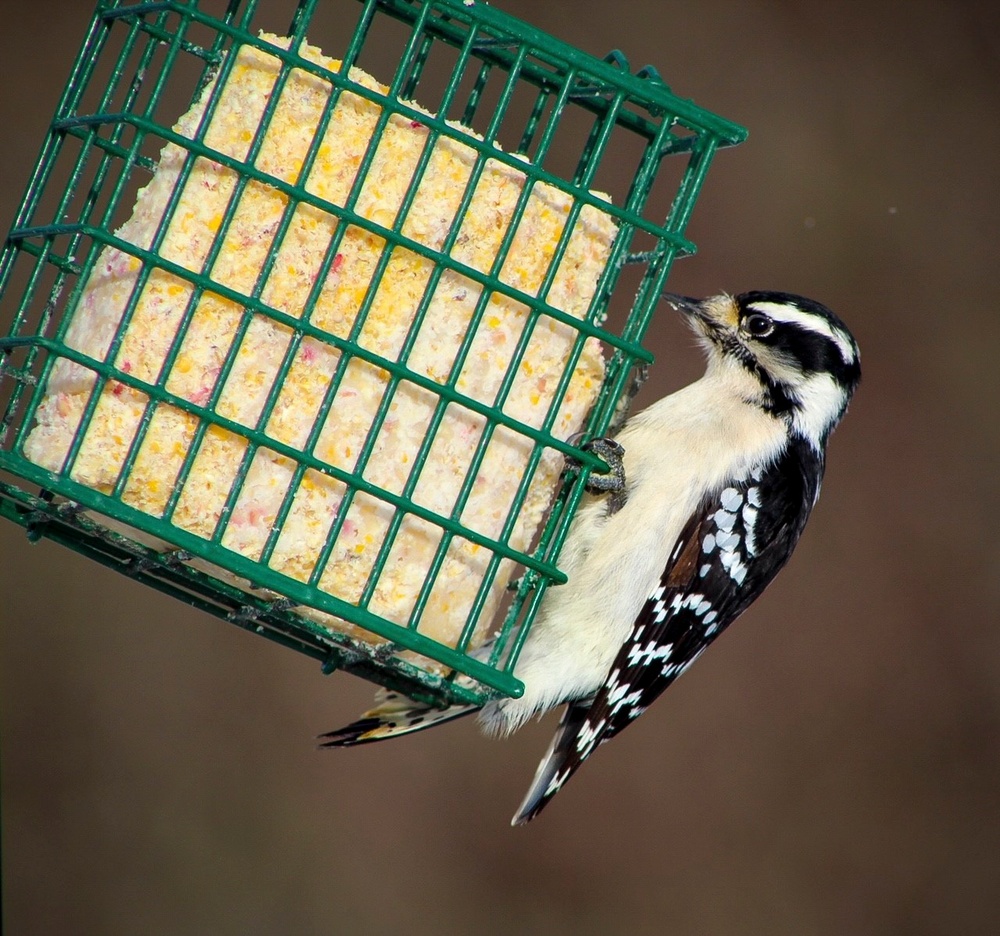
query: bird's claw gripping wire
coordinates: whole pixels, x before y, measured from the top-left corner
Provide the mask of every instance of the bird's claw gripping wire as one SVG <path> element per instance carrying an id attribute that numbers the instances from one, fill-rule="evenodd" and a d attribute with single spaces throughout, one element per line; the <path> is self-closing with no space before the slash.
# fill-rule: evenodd
<path id="1" fill-rule="evenodd" d="M 609 469 L 607 473 L 590 472 L 586 484 L 586 492 L 593 494 L 608 494 L 608 514 L 614 514 L 625 505 L 627 494 L 627 486 L 623 461 L 625 450 L 618 442 L 611 438 L 599 437 L 590 440 L 580 446 L 582 450 L 596 455 L 606 463 Z M 567 463 L 578 470 L 582 466 L 571 456 L 566 456 Z M 570 443 L 576 445 L 580 437 L 579 433 L 569 439 Z"/>

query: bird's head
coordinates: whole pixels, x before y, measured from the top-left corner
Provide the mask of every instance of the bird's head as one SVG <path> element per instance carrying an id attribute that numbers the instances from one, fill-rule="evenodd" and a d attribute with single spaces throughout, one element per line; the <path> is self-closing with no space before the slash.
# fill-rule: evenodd
<path id="1" fill-rule="evenodd" d="M 686 316 L 709 353 L 709 368 L 735 368 L 750 375 L 760 387 L 760 398 L 767 409 L 789 420 L 792 428 L 820 450 L 843 414 L 860 379 L 860 358 L 857 343 L 843 322 L 829 308 L 811 299 L 783 292 L 753 291 L 734 296 L 721 295 L 699 300 L 668 293 L 663 297 Z"/>

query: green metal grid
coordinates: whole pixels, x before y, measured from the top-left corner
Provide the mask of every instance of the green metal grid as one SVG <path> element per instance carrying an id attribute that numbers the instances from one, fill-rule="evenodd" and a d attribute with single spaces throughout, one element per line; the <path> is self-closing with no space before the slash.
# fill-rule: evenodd
<path id="1" fill-rule="evenodd" d="M 323 660 L 324 670 L 345 669 L 430 702 L 475 701 L 523 690 L 511 670 L 547 586 L 566 581 L 555 563 L 589 471 L 603 465 L 550 432 L 587 336 L 597 336 L 610 354 L 604 385 L 587 425 L 589 434 L 605 432 L 634 366 L 652 359 L 641 345 L 674 257 L 693 252 L 684 229 L 715 150 L 742 141 L 746 131 L 674 96 L 652 68 L 632 75 L 620 52 L 598 61 L 487 5 L 439 0 L 337 0 L 346 23 L 340 40 L 310 33 L 320 0 L 303 0 L 279 15 L 280 2 L 196 0 L 137 3 L 100 1 L 0 260 L 0 297 L 15 310 L 8 336 L 0 339 L 0 485 L 0 514 L 26 527 L 30 539 L 46 536 L 202 609 Z M 287 205 L 255 288 L 246 295 L 164 259 L 157 249 L 197 156 L 208 157 L 237 173 L 239 181 L 204 265 L 210 271 L 247 185 L 258 181 L 286 195 Z M 307 178 L 338 96 L 345 89 L 382 107 L 379 123 L 344 206 L 332 204 L 255 168 L 254 159 L 292 68 L 317 74 L 334 86 L 299 177 Z M 244 161 L 207 148 L 203 133 L 239 46 L 260 47 L 283 62 L 273 94 Z M 155 269 L 168 272 L 192 285 L 192 300 L 155 383 L 142 381 L 113 365 L 144 283 Z M 108 245 L 139 259 L 141 271 L 121 324 L 103 361 L 89 358 L 65 344 L 66 331 L 89 275 Z M 144 416 L 113 490 L 105 494 L 75 482 L 69 475 L 103 390 L 114 380 L 148 397 Z M 165 387 L 199 297 L 207 290 L 245 309 L 210 398 L 201 406 L 175 395 Z M 267 565 L 299 484 L 309 468 L 344 483 L 345 499 L 308 583 L 281 574 Z M 352 472 L 324 463 L 313 450 L 348 361 L 357 359 L 382 368 L 390 375 L 379 413 Z M 297 205 L 314 205 L 339 221 L 301 318 L 268 307 L 260 297 Z M 53 366 L 60 357 L 85 366 L 96 376 L 84 416 L 61 472 L 50 472 L 28 461 L 22 450 Z M 162 518 L 139 512 L 121 499 L 150 423 L 158 406 L 173 406 L 197 418 L 195 434 Z M 362 476 L 394 391 L 402 379 L 431 392 L 438 402 L 409 481 L 399 495 L 376 487 Z M 210 540 L 194 536 L 170 520 L 205 433 L 214 425 L 247 441 L 244 460 Z M 402 235 L 403 224 L 438 138 L 456 139 L 479 154 L 451 229 L 438 251 Z M 487 159 L 514 167 L 528 177 L 492 269 L 484 274 L 453 259 L 451 250 Z M 408 368 L 407 361 L 439 278 L 449 269 L 481 285 L 481 296 L 447 381 L 439 384 Z M 354 211 L 382 128 L 394 113 L 426 125 L 428 140 L 396 220 L 385 228 Z M 338 349 L 341 362 L 302 452 L 283 444 L 264 432 L 281 386 L 305 337 Z M 257 315 L 289 328 L 292 339 L 255 427 L 235 423 L 215 410 L 243 337 Z M 393 507 L 390 528 L 361 600 L 350 604 L 316 587 L 358 491 Z M 572 198 L 569 216 L 537 297 L 522 293 L 498 278 L 535 181 L 552 185 Z M 438 550 L 407 626 L 386 621 L 365 606 L 405 516 L 418 516 L 443 531 Z M 456 535 L 489 549 L 492 558 L 459 642 L 450 648 L 419 633 L 420 616 L 450 543 Z M 368 230 L 387 242 L 349 336 L 340 339 L 311 324 L 309 315 L 349 225 Z M 547 316 L 576 330 L 575 343 L 544 426 L 537 430 L 506 415 L 503 405 L 536 324 Z M 397 361 L 377 356 L 357 342 L 394 248 L 406 248 L 434 265 Z M 459 519 L 491 437 L 501 425 L 529 439 L 533 450 L 502 533 L 495 540 L 463 526 Z M 222 547 L 221 539 L 255 453 L 262 448 L 286 457 L 295 465 L 293 478 L 259 562 Z M 459 404 L 487 422 L 451 515 L 437 515 L 411 500 L 419 473 L 449 404 Z M 545 302 L 580 211 L 593 204 L 620 226 L 587 317 L 580 321 Z M 507 296 L 531 310 L 494 406 L 463 396 L 455 383 L 492 294 Z M 189 154 L 157 235 L 146 250 L 112 234 L 149 178 L 163 142 L 174 142 Z M 567 478 L 530 555 L 508 544 L 519 510 L 545 447 L 578 457 L 585 469 Z M 515 559 L 522 570 L 488 661 L 465 652 L 503 558 Z M 346 72 L 389 34 L 404 37 L 386 96 L 350 81 Z M 609 162 L 619 159 L 622 136 L 639 156 L 619 204 L 609 205 L 591 193 Z M 336 74 L 256 38 L 260 28 L 312 41 L 344 62 Z M 375 649 L 296 614 L 301 605 L 332 614 L 390 641 Z M 169 128 L 217 73 L 218 79 L 199 133 L 189 140 Z M 604 321 L 627 268 L 641 270 L 636 293 L 620 322 Z M 665 218 L 652 217 L 651 194 L 665 164 L 673 166 L 676 182 Z M 570 126 L 586 127 L 568 173 L 553 170 Z M 253 583 L 256 591 L 245 591 L 188 564 L 197 558 Z M 102 517 L 163 541 L 170 547 L 155 550 L 101 522 Z M 447 50 L 451 70 L 440 93 L 433 89 L 433 61 Z M 398 654 L 410 650 L 451 669 L 449 675 Z M 482 133 L 481 140 L 445 122 L 456 119 Z M 184 86 L 176 111 L 167 107 L 170 92 Z M 404 103 L 407 99 L 435 109 L 432 118 Z"/>

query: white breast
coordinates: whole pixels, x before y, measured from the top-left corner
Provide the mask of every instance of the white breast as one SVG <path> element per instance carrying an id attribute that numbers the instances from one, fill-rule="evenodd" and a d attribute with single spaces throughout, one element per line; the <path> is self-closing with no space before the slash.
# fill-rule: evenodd
<path id="1" fill-rule="evenodd" d="M 646 599 L 657 586 L 679 534 L 704 495 L 774 459 L 786 436 L 785 426 L 748 401 L 748 388 L 739 372 L 724 373 L 712 369 L 705 378 L 661 400 L 632 418 L 617 438 L 623 447 L 629 499 L 621 510 L 608 518 L 605 497 L 588 495 L 576 516 L 558 563 L 570 580 L 563 586 L 549 588 L 514 671 L 526 686 L 522 698 L 489 704 L 480 718 L 486 731 L 508 733 L 534 714 L 565 701 L 593 694 L 603 682 Z"/>

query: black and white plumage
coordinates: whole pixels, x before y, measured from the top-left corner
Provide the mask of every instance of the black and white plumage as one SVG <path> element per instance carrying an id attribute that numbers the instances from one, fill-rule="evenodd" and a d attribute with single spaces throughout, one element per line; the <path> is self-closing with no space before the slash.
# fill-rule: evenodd
<path id="1" fill-rule="evenodd" d="M 822 304 L 786 293 L 751 292 L 697 301 L 669 294 L 665 298 L 688 317 L 708 354 L 707 373 L 698 381 L 656 402 L 630 419 L 615 439 L 623 449 L 625 497 L 588 493 L 575 518 L 559 561 L 569 582 L 549 589 L 513 672 L 526 686 L 522 698 L 491 701 L 479 713 L 486 732 L 503 736 L 533 717 L 565 702 L 567 709 L 513 824 L 525 823 L 537 815 L 593 751 L 636 719 L 761 593 L 790 557 L 819 493 L 828 437 L 843 415 L 860 377 L 858 346 L 844 324 Z M 347 746 L 405 734 L 472 713 L 472 706 L 433 709 L 385 692 L 379 705 L 353 724 L 325 736 L 327 746 Z"/>

